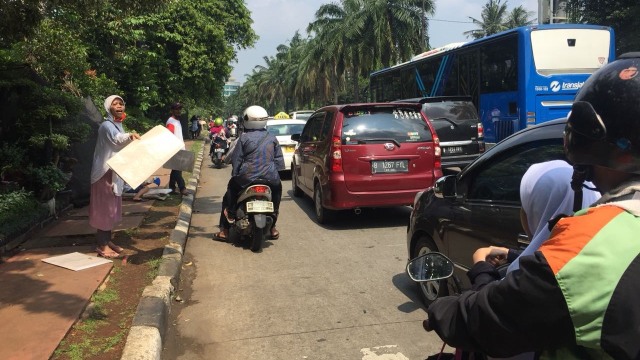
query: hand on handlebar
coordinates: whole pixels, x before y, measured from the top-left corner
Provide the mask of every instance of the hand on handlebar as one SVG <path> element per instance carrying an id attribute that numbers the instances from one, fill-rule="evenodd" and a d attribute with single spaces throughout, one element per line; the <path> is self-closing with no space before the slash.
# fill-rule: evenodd
<path id="1" fill-rule="evenodd" d="M 480 261 L 484 261 L 488 262 L 494 266 L 498 266 L 506 263 L 507 256 L 509 251 L 507 248 L 501 247 L 490 246 L 477 249 L 473 256 L 473 262 L 474 264 Z"/>

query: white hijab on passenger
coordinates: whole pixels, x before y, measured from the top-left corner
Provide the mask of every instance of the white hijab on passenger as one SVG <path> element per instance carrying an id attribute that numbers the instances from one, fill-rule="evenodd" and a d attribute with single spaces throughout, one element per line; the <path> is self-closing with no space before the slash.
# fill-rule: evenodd
<path id="1" fill-rule="evenodd" d="M 520 193 L 522 208 L 526 214 L 528 226 L 532 234 L 530 243 L 520 256 L 532 255 L 549 237 L 548 221 L 560 214 L 572 215 L 574 194 L 570 184 L 573 172 L 573 167 L 561 159 L 531 165 L 521 180 Z M 582 208 L 586 208 L 601 197 L 598 192 L 583 188 L 583 195 Z M 508 272 L 519 268 L 519 259 L 517 259 L 508 267 Z M 587 186 L 594 188 L 593 183 L 585 182 Z"/>

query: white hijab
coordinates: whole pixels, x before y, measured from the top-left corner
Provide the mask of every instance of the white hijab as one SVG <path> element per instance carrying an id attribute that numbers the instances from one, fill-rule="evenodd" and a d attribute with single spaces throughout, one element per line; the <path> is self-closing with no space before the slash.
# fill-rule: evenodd
<path id="1" fill-rule="evenodd" d="M 531 241 L 520 256 L 532 255 L 549 237 L 548 221 L 560 214 L 572 215 L 574 194 L 570 184 L 573 172 L 573 167 L 563 160 L 556 160 L 531 165 L 522 178 L 520 188 L 520 196 L 523 209 L 527 216 L 528 227 L 532 233 Z M 583 195 L 582 208 L 588 207 L 601 197 L 598 192 L 583 188 Z M 508 267 L 508 272 L 519 268 L 519 260 L 517 259 Z M 586 181 L 585 185 L 594 188 L 593 184 Z"/>
<path id="2" fill-rule="evenodd" d="M 113 115 L 111 114 L 110 109 L 110 108 L 112 104 L 115 99 L 120 99 L 124 105 L 124 101 L 123 98 L 117 95 L 112 95 L 108 97 L 107 97 L 104 102 L 104 107 L 106 111 L 107 115 L 107 120 L 114 121 Z"/>

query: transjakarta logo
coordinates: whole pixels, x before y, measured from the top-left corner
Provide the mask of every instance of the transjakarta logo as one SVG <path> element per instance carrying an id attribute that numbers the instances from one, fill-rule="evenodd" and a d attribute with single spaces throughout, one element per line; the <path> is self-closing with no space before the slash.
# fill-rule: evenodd
<path id="1" fill-rule="evenodd" d="M 584 82 L 563 82 L 562 84 L 558 81 L 552 81 L 550 84 L 550 88 L 553 92 L 557 92 L 561 90 L 577 90 L 581 88 L 583 86 Z"/>

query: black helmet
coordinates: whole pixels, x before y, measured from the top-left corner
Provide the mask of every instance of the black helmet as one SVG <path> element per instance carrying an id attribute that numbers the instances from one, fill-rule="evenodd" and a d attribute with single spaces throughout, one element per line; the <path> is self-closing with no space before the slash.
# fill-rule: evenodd
<path id="1" fill-rule="evenodd" d="M 628 173 L 640 173 L 640 52 L 623 54 L 615 61 L 605 66 L 590 76 L 578 93 L 568 117 L 565 133 L 565 151 L 569 160 L 576 165 L 597 165 Z"/>

